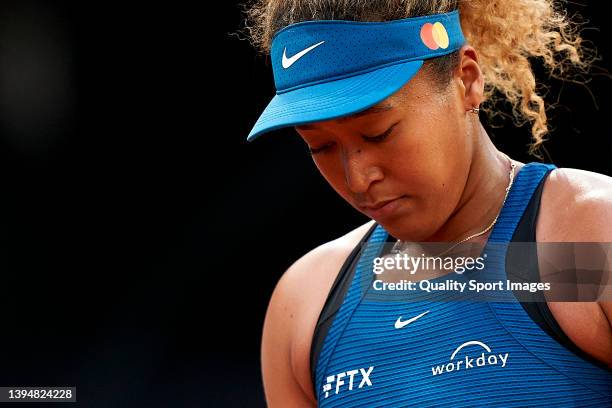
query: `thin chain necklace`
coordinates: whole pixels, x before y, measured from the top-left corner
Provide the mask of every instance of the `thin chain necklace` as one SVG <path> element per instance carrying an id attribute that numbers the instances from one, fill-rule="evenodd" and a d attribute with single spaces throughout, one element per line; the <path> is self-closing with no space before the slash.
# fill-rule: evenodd
<path id="1" fill-rule="evenodd" d="M 509 183 L 505 190 L 505 196 L 500 210 L 493 221 L 490 224 L 490 225 L 483 230 L 477 233 L 471 235 L 454 244 L 454 245 L 449 248 L 436 256 L 440 256 L 450 251 L 459 245 L 471 239 L 482 235 L 489 231 L 496 223 L 501 212 L 504 206 L 508 196 L 514 180 L 514 173 L 516 165 L 505 153 L 504 155 L 510 163 L 511 167 L 509 174 Z M 397 248 L 402 245 L 402 241 L 398 239 L 396 243 L 393 247 L 391 251 L 393 253 L 403 252 Z"/>

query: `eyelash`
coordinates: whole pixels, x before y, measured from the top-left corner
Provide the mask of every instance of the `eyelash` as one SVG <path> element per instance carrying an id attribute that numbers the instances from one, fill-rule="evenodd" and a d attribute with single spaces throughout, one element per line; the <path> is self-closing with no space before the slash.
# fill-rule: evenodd
<path id="1" fill-rule="evenodd" d="M 365 140 L 369 141 L 378 142 L 383 140 L 387 138 L 390 134 L 395 126 L 396 125 L 392 125 L 390 128 L 380 135 L 371 137 L 364 137 Z"/>
<path id="2" fill-rule="evenodd" d="M 310 148 L 309 146 L 308 150 L 309 154 L 314 155 L 323 151 L 327 149 L 330 145 L 329 144 L 318 148 Z"/>
<path id="3" fill-rule="evenodd" d="M 364 137 L 364 140 L 371 142 L 380 142 L 386 139 L 392 132 L 397 123 L 393 124 L 390 128 L 380 135 L 371 137 Z M 332 144 L 328 144 L 318 148 L 308 148 L 310 155 L 314 155 L 323 151 L 327 150 L 327 148 Z"/>

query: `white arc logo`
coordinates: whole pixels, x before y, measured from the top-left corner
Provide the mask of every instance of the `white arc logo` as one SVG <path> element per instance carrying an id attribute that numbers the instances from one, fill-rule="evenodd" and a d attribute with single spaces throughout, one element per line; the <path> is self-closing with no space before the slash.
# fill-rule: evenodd
<path id="1" fill-rule="evenodd" d="M 415 321 L 426 314 L 429 313 L 429 310 L 425 312 L 410 319 L 403 321 L 401 321 L 401 316 L 399 317 L 395 323 L 395 327 L 396 329 L 400 329 L 411 323 Z"/>
<path id="2" fill-rule="evenodd" d="M 293 56 L 289 58 L 287 58 L 286 53 L 286 46 L 284 49 L 282 59 L 282 67 L 285 69 L 289 68 L 292 65 L 298 60 L 310 51 L 324 43 L 326 41 L 322 41 L 309 47 L 299 52 Z"/>

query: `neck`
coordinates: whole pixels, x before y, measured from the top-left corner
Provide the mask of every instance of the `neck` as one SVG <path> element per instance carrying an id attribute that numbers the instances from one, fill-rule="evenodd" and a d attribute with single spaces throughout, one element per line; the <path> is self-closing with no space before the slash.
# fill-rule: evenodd
<path id="1" fill-rule="evenodd" d="M 486 229 L 501 211 L 509 182 L 509 177 L 511 165 L 507 157 L 494 146 L 482 125 L 478 122 L 476 131 L 475 146 L 465 187 L 456 208 L 441 228 L 425 241 L 432 242 L 457 242 L 471 235 Z M 468 242 L 486 242 L 492 229 L 486 233 L 471 240 Z M 522 164 L 516 162 L 515 176 Z"/>

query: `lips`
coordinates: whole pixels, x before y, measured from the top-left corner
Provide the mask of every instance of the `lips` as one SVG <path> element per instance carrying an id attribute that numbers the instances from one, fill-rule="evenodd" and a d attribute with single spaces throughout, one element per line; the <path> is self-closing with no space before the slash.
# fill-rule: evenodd
<path id="1" fill-rule="evenodd" d="M 378 218 L 382 218 L 391 215 L 399 206 L 403 198 L 407 198 L 405 196 L 401 196 L 396 198 L 377 202 L 373 204 L 367 204 L 360 207 L 364 213 L 365 213 L 370 217 L 375 219 Z"/>
<path id="2" fill-rule="evenodd" d="M 376 204 L 368 204 L 361 206 L 363 209 L 368 210 L 376 210 L 382 207 L 388 203 L 397 199 L 398 198 L 393 198 L 395 199 L 391 199 L 377 202 Z"/>

